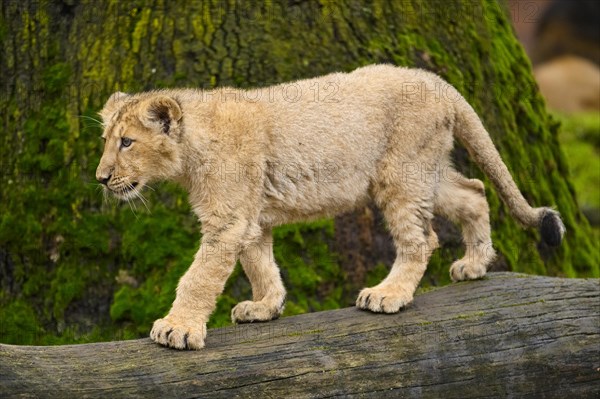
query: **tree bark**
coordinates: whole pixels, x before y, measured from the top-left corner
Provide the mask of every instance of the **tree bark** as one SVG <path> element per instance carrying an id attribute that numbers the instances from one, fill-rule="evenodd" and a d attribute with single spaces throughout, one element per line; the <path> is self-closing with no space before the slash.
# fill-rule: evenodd
<path id="1" fill-rule="evenodd" d="M 600 390 L 600 331 L 598 322 L 599 280 L 550 278 L 510 273 L 493 273 L 483 280 L 456 284 L 418 295 L 412 305 L 396 315 L 373 314 L 352 308 L 289 317 L 268 323 L 252 324 L 209 330 L 206 348 L 200 351 L 177 351 L 161 347 L 146 339 L 129 341 L 50 347 L 0 345 L 0 391 L 2 397 L 81 397 L 92 398 L 125 397 L 161 398 L 198 397 L 352 397 L 356 396 L 469 398 L 495 397 L 596 398 Z"/>

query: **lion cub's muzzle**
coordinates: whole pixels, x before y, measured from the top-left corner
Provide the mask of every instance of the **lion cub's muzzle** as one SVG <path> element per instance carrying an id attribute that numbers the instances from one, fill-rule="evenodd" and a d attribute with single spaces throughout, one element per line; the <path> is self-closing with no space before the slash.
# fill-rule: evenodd
<path id="1" fill-rule="evenodd" d="M 128 182 L 123 179 L 113 179 L 109 178 L 99 179 L 97 180 L 103 185 L 114 195 L 118 197 L 126 197 L 134 192 L 140 185 L 138 181 Z"/>

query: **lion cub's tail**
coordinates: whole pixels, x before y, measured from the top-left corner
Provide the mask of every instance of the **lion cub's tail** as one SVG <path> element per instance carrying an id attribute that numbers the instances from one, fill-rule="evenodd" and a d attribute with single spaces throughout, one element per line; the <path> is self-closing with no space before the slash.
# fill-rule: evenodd
<path id="1" fill-rule="evenodd" d="M 532 208 L 520 192 L 478 116 L 469 104 L 465 101 L 455 102 L 456 116 L 456 122 L 454 134 L 466 147 L 471 156 L 492 182 L 504 203 L 508 206 L 513 217 L 521 224 L 526 227 L 539 227 L 543 242 L 551 246 L 557 246 L 561 243 L 565 228 L 558 212 L 547 207 Z"/>

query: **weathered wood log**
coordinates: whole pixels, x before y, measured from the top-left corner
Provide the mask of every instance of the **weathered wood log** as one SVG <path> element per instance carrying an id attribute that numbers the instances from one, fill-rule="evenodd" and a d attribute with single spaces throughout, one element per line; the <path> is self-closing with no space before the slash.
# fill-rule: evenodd
<path id="1" fill-rule="evenodd" d="M 552 278 L 508 273 L 492 273 L 483 280 L 455 284 L 418 295 L 411 306 L 397 315 L 372 314 L 352 308 L 295 316 L 267 323 L 243 325 L 210 330 L 206 349 L 199 351 L 177 351 L 161 347 L 146 339 L 130 341 L 49 347 L 0 345 L 0 394 L 4 397 L 88 397 L 92 398 L 137 397 L 270 397 L 275 398 L 296 397 L 367 396 L 470 398 L 475 397 L 515 397 L 596 398 L 600 390 L 600 292 L 598 280 Z"/>

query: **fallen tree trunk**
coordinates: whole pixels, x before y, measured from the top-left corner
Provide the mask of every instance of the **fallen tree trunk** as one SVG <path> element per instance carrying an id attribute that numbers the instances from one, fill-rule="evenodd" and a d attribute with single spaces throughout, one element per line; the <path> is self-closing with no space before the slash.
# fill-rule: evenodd
<path id="1" fill-rule="evenodd" d="M 396 315 L 373 314 L 352 308 L 289 317 L 269 323 L 251 324 L 210 330 L 206 349 L 197 352 L 172 350 L 158 346 L 148 339 L 80 345 L 45 347 L 0 345 L 0 395 L 10 397 L 186 397 L 322 397 L 371 394 L 384 396 L 461 398 L 476 397 L 596 397 L 600 389 L 600 368 L 599 289 L 598 280 L 552 278 L 508 273 L 492 273 L 485 280 L 455 284 L 419 295 L 410 307 Z"/>

